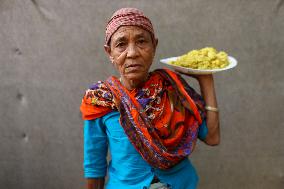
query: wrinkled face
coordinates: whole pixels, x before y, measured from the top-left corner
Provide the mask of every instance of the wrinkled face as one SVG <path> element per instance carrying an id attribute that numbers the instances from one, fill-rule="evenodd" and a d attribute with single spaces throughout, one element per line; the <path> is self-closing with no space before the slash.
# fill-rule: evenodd
<path id="1" fill-rule="evenodd" d="M 142 81 L 146 79 L 155 54 L 156 45 L 156 41 L 153 42 L 151 36 L 149 32 L 139 27 L 135 26 L 121 26 L 111 37 L 110 45 L 107 47 L 105 47 L 108 54 L 112 62 L 116 68 L 119 72 L 122 78 L 127 80 Z"/>

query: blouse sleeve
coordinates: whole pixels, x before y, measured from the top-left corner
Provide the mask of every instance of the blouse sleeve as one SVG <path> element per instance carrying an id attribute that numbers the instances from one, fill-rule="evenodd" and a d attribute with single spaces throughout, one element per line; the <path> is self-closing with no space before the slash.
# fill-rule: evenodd
<path id="1" fill-rule="evenodd" d="M 106 158 L 107 154 L 107 146 L 108 146 L 107 142 L 107 138 L 105 130 L 105 127 L 103 123 L 102 118 L 97 118 L 99 119 L 91 120 L 84 120 L 84 172 L 85 178 L 94 178 L 105 177 L 106 173 L 107 166 L 107 162 Z"/>
<path id="2" fill-rule="evenodd" d="M 205 139 L 208 133 L 208 129 L 206 124 L 206 120 L 203 120 L 203 121 L 199 128 L 198 134 L 198 138 L 202 140 L 206 140 Z"/>

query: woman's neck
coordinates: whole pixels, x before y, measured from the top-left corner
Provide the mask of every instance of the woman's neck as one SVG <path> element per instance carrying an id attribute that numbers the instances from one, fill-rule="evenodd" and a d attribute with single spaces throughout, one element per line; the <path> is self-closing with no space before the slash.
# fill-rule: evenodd
<path id="1" fill-rule="evenodd" d="M 136 88 L 140 85 L 141 82 L 140 82 L 133 80 L 127 80 L 121 79 L 120 81 L 124 86 L 126 89 L 131 90 L 135 89 Z"/>
<path id="2" fill-rule="evenodd" d="M 120 81 L 124 86 L 125 88 L 129 90 L 133 90 L 138 87 L 147 80 L 148 76 L 146 77 L 145 78 L 141 80 L 142 79 L 136 80 L 132 80 L 126 79 L 122 77 L 121 76 Z"/>

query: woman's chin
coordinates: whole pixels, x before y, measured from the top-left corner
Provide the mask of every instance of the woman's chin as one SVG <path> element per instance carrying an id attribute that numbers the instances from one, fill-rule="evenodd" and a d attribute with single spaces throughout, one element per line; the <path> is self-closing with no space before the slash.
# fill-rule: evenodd
<path id="1" fill-rule="evenodd" d="M 129 73 L 125 75 L 125 79 L 129 80 L 133 80 L 138 82 L 142 82 L 145 81 L 146 77 L 147 79 L 148 74 L 143 73 L 145 74 L 135 73 Z"/>

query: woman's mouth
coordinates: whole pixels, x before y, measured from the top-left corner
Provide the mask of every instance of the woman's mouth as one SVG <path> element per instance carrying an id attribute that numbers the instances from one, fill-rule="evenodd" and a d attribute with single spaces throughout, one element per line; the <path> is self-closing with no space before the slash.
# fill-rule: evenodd
<path id="1" fill-rule="evenodd" d="M 130 64 L 132 65 L 127 65 L 125 69 L 126 72 L 135 72 L 140 70 L 141 69 L 141 65 L 139 64 Z"/>
<path id="2" fill-rule="evenodd" d="M 138 64 L 129 64 L 131 65 L 127 65 L 126 68 L 135 67 L 140 67 L 142 65 Z"/>

